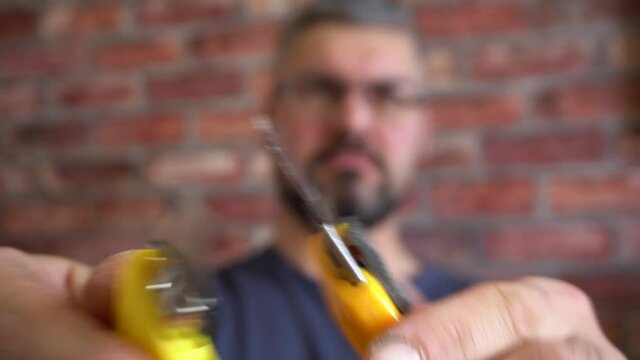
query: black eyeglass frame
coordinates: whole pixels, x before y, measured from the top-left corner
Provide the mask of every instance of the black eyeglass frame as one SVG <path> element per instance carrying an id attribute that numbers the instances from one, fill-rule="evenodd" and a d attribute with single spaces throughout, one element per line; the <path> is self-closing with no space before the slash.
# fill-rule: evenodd
<path id="1" fill-rule="evenodd" d="M 411 91 L 415 94 L 399 94 L 398 92 L 406 91 L 401 88 L 404 84 L 400 84 L 403 80 L 393 79 L 375 80 L 362 84 L 350 84 L 335 77 L 319 74 L 309 74 L 293 79 L 279 81 L 275 87 L 275 94 L 277 98 L 281 99 L 289 95 L 315 91 L 318 92 L 333 104 L 337 104 L 343 100 L 348 92 L 353 90 L 354 88 L 362 92 L 369 101 L 382 104 L 405 107 L 422 106 L 428 101 L 428 95 L 425 90 Z"/>

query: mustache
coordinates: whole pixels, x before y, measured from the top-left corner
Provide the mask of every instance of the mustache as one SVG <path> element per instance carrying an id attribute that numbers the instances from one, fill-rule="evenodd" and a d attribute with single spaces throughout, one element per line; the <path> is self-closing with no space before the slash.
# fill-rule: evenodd
<path id="1" fill-rule="evenodd" d="M 334 156 L 342 152 L 349 152 L 358 154 L 368 158 L 375 165 L 384 172 L 386 172 L 386 167 L 384 162 L 381 157 L 375 151 L 368 147 L 363 139 L 359 138 L 354 138 L 340 137 L 335 141 L 319 151 L 312 159 L 310 163 L 310 170 L 316 169 L 317 167 L 330 160 Z"/>

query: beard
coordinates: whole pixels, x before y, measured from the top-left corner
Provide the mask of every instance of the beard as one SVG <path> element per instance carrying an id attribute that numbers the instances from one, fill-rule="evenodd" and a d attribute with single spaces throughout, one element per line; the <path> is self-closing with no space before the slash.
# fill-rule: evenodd
<path id="1" fill-rule="evenodd" d="M 338 218 L 355 218 L 366 227 L 370 228 L 382 221 L 400 204 L 400 197 L 393 193 L 389 173 L 381 157 L 369 149 L 361 139 L 341 137 L 314 156 L 304 170 L 304 175 L 309 182 L 318 189 L 323 196 L 332 214 Z M 381 175 L 381 181 L 370 193 L 359 197 L 358 187 L 360 183 L 362 174 L 355 170 L 343 170 L 333 174 L 330 179 L 332 191 L 329 197 L 329 189 L 323 187 L 318 180 L 321 167 L 335 155 L 346 150 L 367 157 L 375 166 Z M 287 207 L 306 224 L 311 227 L 317 225 L 318 219 L 313 218 L 299 192 L 295 190 L 281 170 L 276 168 L 276 183 L 281 201 Z"/>

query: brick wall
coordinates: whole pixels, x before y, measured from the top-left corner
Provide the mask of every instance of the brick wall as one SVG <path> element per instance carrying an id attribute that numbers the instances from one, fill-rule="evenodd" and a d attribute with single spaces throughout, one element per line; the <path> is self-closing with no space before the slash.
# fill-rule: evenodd
<path id="1" fill-rule="evenodd" d="M 268 159 L 262 154 L 246 118 L 260 107 L 260 99 L 268 85 L 269 50 L 279 32 L 280 21 L 300 0 L 131 1 L 33 1 L 2 1 L 0 11 L 0 244 L 73 257 L 93 263 L 112 252 L 140 245 L 146 239 L 157 234 L 201 242 L 200 255 L 224 263 L 267 243 L 273 206 Z M 424 158 L 406 228 L 407 242 L 425 262 L 445 263 L 476 276 L 501 277 L 525 274 L 564 276 L 592 294 L 610 336 L 633 357 L 640 358 L 640 172 L 640 142 L 630 135 L 637 132 L 640 52 L 640 2 L 633 0 L 452 0 L 412 0 L 428 48 L 425 64 L 434 93 L 430 105 L 438 134 L 434 156 Z"/>

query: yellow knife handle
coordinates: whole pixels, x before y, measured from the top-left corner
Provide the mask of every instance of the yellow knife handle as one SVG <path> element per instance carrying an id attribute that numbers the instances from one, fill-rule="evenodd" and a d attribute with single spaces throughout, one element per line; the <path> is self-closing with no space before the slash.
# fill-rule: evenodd
<path id="1" fill-rule="evenodd" d="M 158 261 L 167 256 L 159 249 L 135 250 L 130 256 L 117 280 L 114 294 L 115 322 L 116 331 L 129 341 L 134 343 L 158 360 L 219 360 L 211 339 L 200 332 L 201 320 L 189 320 L 179 321 L 167 319 L 163 311 L 157 292 L 147 289 L 147 285 L 152 284 L 158 273 L 166 265 L 166 261 Z"/>
<path id="2" fill-rule="evenodd" d="M 310 238 L 309 245 L 321 268 L 321 288 L 330 311 L 340 327 L 352 345 L 360 354 L 364 355 L 368 345 L 373 340 L 400 320 L 402 316 L 380 282 L 367 269 L 362 269 L 367 281 L 366 283 L 354 285 L 341 278 L 326 249 L 326 241 L 323 234 L 315 234 Z M 347 224 L 340 224 L 337 229 L 344 239 L 348 229 Z"/>

